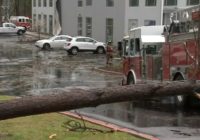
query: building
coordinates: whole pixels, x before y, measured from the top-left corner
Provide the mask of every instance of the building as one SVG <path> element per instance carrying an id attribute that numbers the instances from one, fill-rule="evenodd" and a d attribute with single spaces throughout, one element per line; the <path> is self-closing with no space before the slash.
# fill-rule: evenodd
<path id="1" fill-rule="evenodd" d="M 155 3 L 148 3 L 145 9 L 145 0 L 138 0 L 135 4 L 135 1 L 132 2 L 128 0 L 66 0 L 68 1 L 62 0 L 62 6 L 66 8 L 61 8 L 63 13 L 66 15 L 62 17 L 62 29 L 63 33 L 74 35 L 78 35 L 89 36 L 101 41 L 106 42 L 112 40 L 116 46 L 118 41 L 122 39 L 126 34 L 127 36 L 129 28 L 136 27 L 142 25 L 162 24 L 162 14 L 161 10 L 162 4 L 160 0 Z"/>
<path id="2" fill-rule="evenodd" d="M 60 21 L 60 23 L 62 26 L 62 33 L 67 34 L 73 36 L 80 35 L 92 37 L 100 41 L 106 42 L 112 40 L 116 46 L 118 41 L 122 39 L 124 36 L 129 34 L 129 29 L 135 27 L 142 26 L 168 24 L 170 23 L 170 13 L 179 9 L 199 4 L 199 0 L 54 0 L 54 4 L 50 7 L 51 0 L 33 0 L 33 22 L 36 23 L 43 20 L 46 26 L 47 33 L 51 33 L 53 29 L 52 28 L 56 27 L 56 22 Z M 45 3 L 49 3 L 49 6 L 45 6 L 44 2 Z M 60 19 L 56 18 L 55 19 L 56 15 L 59 15 Z"/>
<path id="3" fill-rule="evenodd" d="M 59 15 L 57 5 L 60 1 L 61 0 L 32 0 L 32 29 L 35 31 L 50 34 L 55 34 L 53 35 L 60 33 L 61 28 L 60 27 L 60 22 L 61 22 L 58 15 Z"/>

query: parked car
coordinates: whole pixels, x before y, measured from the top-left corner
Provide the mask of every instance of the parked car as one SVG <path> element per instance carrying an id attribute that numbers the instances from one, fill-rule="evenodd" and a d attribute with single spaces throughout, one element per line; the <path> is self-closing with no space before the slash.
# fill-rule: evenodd
<path id="1" fill-rule="evenodd" d="M 72 40 L 72 37 L 67 35 L 56 35 L 58 36 L 54 36 L 48 39 L 38 40 L 35 44 L 35 46 L 43 49 L 48 49 L 57 48 L 61 47 L 59 48 L 63 48 L 64 44 L 67 42 Z"/>
<path id="2" fill-rule="evenodd" d="M 16 25 L 12 23 L 9 23 L 5 22 L 7 23 L 3 23 L 1 27 L 0 25 L 0 34 L 16 34 L 21 35 L 26 32 L 25 28 L 20 26 L 16 26 Z"/>
<path id="3" fill-rule="evenodd" d="M 101 54 L 105 53 L 106 48 L 106 44 L 102 42 L 99 42 L 92 38 L 88 37 L 79 36 L 77 37 L 73 37 L 71 41 L 67 42 L 64 46 L 64 49 L 69 53 L 74 55 L 78 54 L 78 52 L 84 51 L 88 51 Z"/>

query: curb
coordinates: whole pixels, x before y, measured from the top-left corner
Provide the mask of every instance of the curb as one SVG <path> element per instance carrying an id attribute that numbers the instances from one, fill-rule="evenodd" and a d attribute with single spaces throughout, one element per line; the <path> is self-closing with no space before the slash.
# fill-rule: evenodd
<path id="1" fill-rule="evenodd" d="M 39 37 L 39 34 L 35 32 L 32 32 L 28 31 L 27 30 L 26 35 L 37 37 Z M 41 32 L 40 37 L 43 38 L 49 38 L 49 36 L 47 35 L 43 35 Z"/>
<path id="2" fill-rule="evenodd" d="M 59 112 L 64 115 L 65 115 L 78 119 L 84 119 L 84 120 L 94 124 L 98 125 L 111 129 L 115 131 L 123 132 L 133 135 L 137 137 L 143 138 L 149 140 L 159 140 L 159 139 L 153 136 L 146 134 L 130 129 L 118 126 L 119 125 L 111 124 L 111 123 L 99 120 L 89 117 L 82 115 L 80 116 L 75 113 L 70 112 L 66 111 L 67 112 Z"/>
<path id="3" fill-rule="evenodd" d="M 102 72 L 114 74 L 119 75 L 123 75 L 123 73 L 112 71 L 101 69 L 100 69 L 96 67 L 93 69 L 101 72 Z"/>

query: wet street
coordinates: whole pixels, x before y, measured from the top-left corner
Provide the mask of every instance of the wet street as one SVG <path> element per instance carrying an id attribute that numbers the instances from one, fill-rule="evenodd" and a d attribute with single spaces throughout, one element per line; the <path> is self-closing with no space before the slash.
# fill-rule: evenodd
<path id="1" fill-rule="evenodd" d="M 18 36 L 0 36 L 0 37 L 0 95 L 12 95 L 16 96 L 35 95 L 47 94 L 52 89 L 62 89 L 69 90 L 75 88 L 87 89 L 94 88 L 100 88 L 117 85 L 121 84 L 122 77 L 118 75 L 113 75 L 106 73 L 99 72 L 94 69 L 96 67 L 105 66 L 105 55 L 101 55 L 90 53 L 81 53 L 76 56 L 71 56 L 67 54 L 67 52 L 61 49 L 57 49 L 49 51 L 43 51 L 37 48 L 31 43 L 18 43 Z M 181 139 L 192 140 L 196 140 L 200 139 L 200 112 L 193 110 L 176 110 L 173 106 L 167 107 L 162 107 L 162 104 L 141 104 L 143 105 L 133 102 L 128 102 L 124 103 L 118 103 L 107 105 L 102 105 L 95 108 L 87 108 L 78 110 L 78 112 L 107 121 L 109 121 L 130 128 L 156 136 L 161 139 L 166 140 Z"/>

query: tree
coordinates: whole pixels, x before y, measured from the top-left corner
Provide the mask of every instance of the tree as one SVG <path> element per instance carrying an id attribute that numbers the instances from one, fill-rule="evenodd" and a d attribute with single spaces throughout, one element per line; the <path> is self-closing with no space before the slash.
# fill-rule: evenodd
<path id="1" fill-rule="evenodd" d="M 0 25 L 2 22 L 2 15 L 3 17 L 2 12 L 2 8 L 3 0 L 0 0 Z"/>
<path id="2" fill-rule="evenodd" d="M 12 14 L 10 15 L 19 16 L 26 16 L 31 17 L 32 9 L 32 0 L 12 0 L 12 4 L 11 2 L 12 6 L 10 7 L 13 7 L 11 11 L 13 12 L 11 12 Z"/>
<path id="3" fill-rule="evenodd" d="M 0 120 L 18 117 L 38 114 L 54 112 L 70 110 L 79 108 L 88 107 L 93 107 L 97 106 L 101 104 L 105 104 L 117 102 L 130 101 L 134 99 L 143 99 L 153 97 L 163 96 L 178 95 L 188 95 L 194 94 L 194 89 L 200 89 L 200 84 L 194 84 L 179 82 L 172 82 L 170 83 L 148 84 L 139 84 L 128 86 L 124 86 L 112 87 L 100 89 L 84 90 L 76 89 L 70 92 L 68 92 L 61 90 L 57 90 L 51 91 L 52 93 L 48 95 L 40 96 L 33 96 L 25 97 L 17 99 L 2 103 L 0 103 Z"/>

